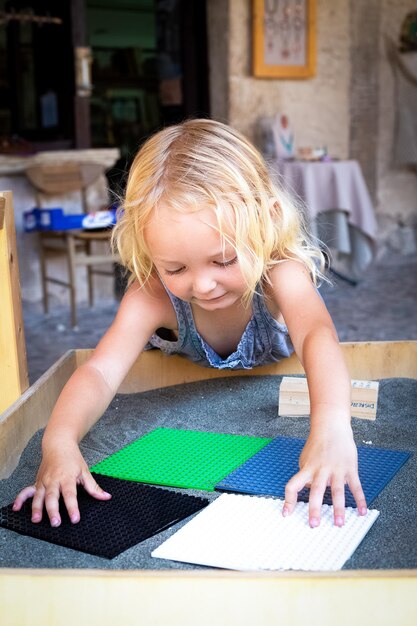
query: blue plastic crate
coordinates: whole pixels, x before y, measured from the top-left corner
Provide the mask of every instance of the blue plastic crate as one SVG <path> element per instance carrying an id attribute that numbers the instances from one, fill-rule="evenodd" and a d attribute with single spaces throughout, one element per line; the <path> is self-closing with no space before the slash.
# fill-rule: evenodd
<path id="1" fill-rule="evenodd" d="M 38 230 L 38 217 L 39 209 L 34 208 L 25 212 L 24 210 L 23 217 L 23 224 L 25 232 L 33 232 Z"/>
<path id="2" fill-rule="evenodd" d="M 39 208 L 35 207 L 29 211 L 25 211 L 23 215 L 24 228 L 25 232 L 32 232 L 38 230 L 44 231 L 57 230 L 82 229 L 82 222 L 85 216 L 85 213 L 75 214 L 65 214 L 62 208 Z"/>
<path id="3" fill-rule="evenodd" d="M 38 217 L 37 221 L 39 230 L 44 231 L 57 230 L 82 229 L 82 222 L 85 216 L 85 213 L 75 214 L 65 214 L 62 208 L 48 208 L 46 209 L 38 209 Z"/>

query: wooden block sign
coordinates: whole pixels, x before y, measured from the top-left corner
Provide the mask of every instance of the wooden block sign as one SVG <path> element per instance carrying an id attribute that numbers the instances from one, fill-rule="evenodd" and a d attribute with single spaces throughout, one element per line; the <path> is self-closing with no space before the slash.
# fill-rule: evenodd
<path id="1" fill-rule="evenodd" d="M 283 377 L 280 387 L 279 396 L 279 408 L 278 412 L 279 416 L 306 416 L 310 415 L 310 401 L 307 381 L 305 377 Z M 351 416 L 363 419 L 375 420 L 376 418 L 379 383 L 375 381 L 370 381 L 352 380 L 351 409 Z"/>

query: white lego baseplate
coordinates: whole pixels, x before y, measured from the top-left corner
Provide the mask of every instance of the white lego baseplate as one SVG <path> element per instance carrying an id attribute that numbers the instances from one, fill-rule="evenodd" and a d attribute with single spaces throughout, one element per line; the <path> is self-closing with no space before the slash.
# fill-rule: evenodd
<path id="1" fill-rule="evenodd" d="M 153 557 L 234 570 L 289 570 L 326 571 L 339 570 L 353 553 L 379 515 L 378 510 L 369 510 L 366 516 L 359 516 L 356 509 L 347 508 L 344 527 L 335 527 L 333 521 L 333 507 L 323 504 L 320 527 L 312 529 L 308 523 L 308 504 L 299 502 L 291 516 L 282 517 L 283 500 L 232 494 L 223 494 L 151 553 Z"/>

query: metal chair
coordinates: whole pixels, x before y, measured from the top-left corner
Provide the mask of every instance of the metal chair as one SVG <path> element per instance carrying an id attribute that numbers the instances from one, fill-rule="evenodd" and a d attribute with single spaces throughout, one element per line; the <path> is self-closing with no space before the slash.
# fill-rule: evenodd
<path id="1" fill-rule="evenodd" d="M 77 300 L 76 267 L 85 266 L 87 270 L 88 292 L 89 305 L 92 306 L 94 301 L 93 284 L 93 275 L 97 274 L 110 276 L 114 277 L 114 272 L 96 267 L 102 265 L 108 265 L 117 261 L 111 254 L 109 244 L 111 229 L 100 231 L 86 231 L 78 230 L 46 231 L 39 231 L 39 238 L 43 303 L 45 313 L 49 313 L 49 306 L 48 283 L 58 284 L 70 290 L 71 323 L 74 328 L 77 324 Z M 56 164 L 44 164 L 26 169 L 27 176 L 35 188 L 38 208 L 42 208 L 45 198 L 57 196 L 76 191 L 80 192 L 80 203 L 82 212 L 88 213 L 86 190 L 98 177 L 103 171 L 102 165 L 93 164 L 81 164 L 74 162 Z M 48 275 L 47 259 L 60 254 L 66 255 L 68 266 L 68 281 Z M 93 246 L 96 242 L 107 243 L 107 252 L 99 254 L 94 252 Z"/>

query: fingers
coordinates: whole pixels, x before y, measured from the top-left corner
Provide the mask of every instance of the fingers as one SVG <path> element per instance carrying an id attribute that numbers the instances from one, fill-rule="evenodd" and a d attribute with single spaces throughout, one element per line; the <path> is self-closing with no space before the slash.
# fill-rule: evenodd
<path id="1" fill-rule="evenodd" d="M 76 489 L 75 489 L 70 485 L 67 487 L 62 487 L 62 494 L 70 519 L 72 523 L 78 523 L 80 520 L 80 514 L 78 505 Z M 104 491 L 97 483 L 92 476 L 89 471 L 82 475 L 80 481 L 87 493 L 96 499 L 101 500 L 107 500 L 111 498 L 111 494 Z"/>
<path id="2" fill-rule="evenodd" d="M 358 475 L 349 478 L 348 483 L 350 490 L 355 500 L 358 510 L 359 515 L 363 516 L 367 514 L 367 505 L 365 496 Z"/>
<path id="3" fill-rule="evenodd" d="M 93 497 L 100 500 L 107 500 L 112 496 L 100 488 L 88 470 L 82 474 L 77 481 L 72 479 L 63 481 L 61 485 L 50 486 L 45 496 L 45 506 L 52 526 L 57 528 L 61 523 L 61 517 L 59 513 L 59 497 L 61 492 L 70 519 L 72 523 L 78 523 L 80 520 L 80 514 L 77 497 L 77 482 L 83 485 L 84 489 Z"/>
<path id="4" fill-rule="evenodd" d="M 327 475 L 325 472 L 321 472 L 315 476 L 311 484 L 309 499 L 309 524 L 311 528 L 319 527 L 320 522 L 321 512 L 321 508 L 323 501 L 324 494 L 327 484 Z"/>
<path id="5" fill-rule="evenodd" d="M 309 524 L 312 529 L 320 525 L 321 506 L 327 483 L 326 476 L 324 473 L 316 475 L 313 480 L 309 472 L 301 470 L 290 479 L 285 488 L 285 501 L 282 513 L 285 517 L 292 513 L 297 502 L 298 491 L 300 491 L 311 482 L 309 501 Z"/>
<path id="6" fill-rule="evenodd" d="M 67 511 L 69 516 L 72 523 L 78 523 L 80 520 L 80 515 L 77 498 L 76 482 L 72 482 L 62 486 L 62 494 Z"/>
<path id="7" fill-rule="evenodd" d="M 23 505 L 26 500 L 33 497 L 36 491 L 36 487 L 37 486 L 33 485 L 25 488 L 17 495 L 13 504 L 13 511 L 19 511 Z"/>
<path id="8" fill-rule="evenodd" d="M 284 517 L 291 514 L 293 511 L 297 502 L 298 492 L 302 490 L 306 485 L 309 481 L 309 475 L 305 472 L 301 470 L 290 479 L 287 484 L 285 488 L 285 499 L 284 506 L 282 512 Z"/>
<path id="9" fill-rule="evenodd" d="M 334 522 L 335 526 L 342 527 L 345 522 L 345 481 L 343 476 L 337 476 L 332 479 L 331 486 L 332 501 L 333 505 Z"/>
<path id="10" fill-rule="evenodd" d="M 60 489 L 59 482 L 47 487 L 45 491 L 44 503 L 52 527 L 58 527 L 61 523 L 61 517 L 59 511 L 59 507 Z M 37 491 L 37 492 L 34 498 L 32 508 L 32 521 L 34 521 L 34 515 L 35 501 L 37 506 L 37 501 L 39 496 L 39 500 L 42 492 L 42 488 Z"/>
<path id="11" fill-rule="evenodd" d="M 319 527 L 321 516 L 321 508 L 326 488 L 330 482 L 334 515 L 334 525 L 341 527 L 345 524 L 345 480 L 342 475 L 333 477 L 329 480 L 327 472 L 322 471 L 315 476 L 312 481 L 309 473 L 302 470 L 290 479 L 286 486 L 285 493 L 285 502 L 282 512 L 283 516 L 290 515 L 293 511 L 297 502 L 298 493 L 311 482 L 309 498 L 309 524 L 311 528 Z M 358 507 L 358 511 L 360 515 L 365 515 L 367 511 L 366 502 L 360 482 L 358 477 L 349 479 L 348 483 Z"/>
<path id="12" fill-rule="evenodd" d="M 61 492 L 70 519 L 72 523 L 78 523 L 80 520 L 80 513 L 77 498 L 77 482 L 81 483 L 88 494 L 96 499 L 101 500 L 107 500 L 111 498 L 111 494 L 104 491 L 97 483 L 92 476 L 88 471 L 77 480 L 73 479 L 68 479 L 61 484 L 58 482 L 50 484 L 46 487 L 42 484 L 28 486 L 19 493 L 13 504 L 13 511 L 19 511 L 28 499 L 33 498 L 31 521 L 38 524 L 42 519 L 44 506 L 46 510 L 52 527 L 58 527 L 61 523 L 62 519 L 59 511 L 59 501 Z"/>
<path id="13" fill-rule="evenodd" d="M 32 511 L 31 522 L 37 523 L 42 520 L 43 508 L 45 496 L 45 490 L 43 487 L 37 488 L 36 485 L 32 485 L 23 489 L 18 495 L 15 500 L 13 504 L 13 511 L 20 511 L 23 505 L 28 499 L 33 498 L 32 507 Z"/>
<path id="14" fill-rule="evenodd" d="M 94 479 L 90 472 L 89 472 L 82 476 L 81 482 L 80 481 L 87 493 L 96 499 L 101 500 L 107 500 L 113 497 L 109 493 L 104 491 L 98 484 Z"/>

